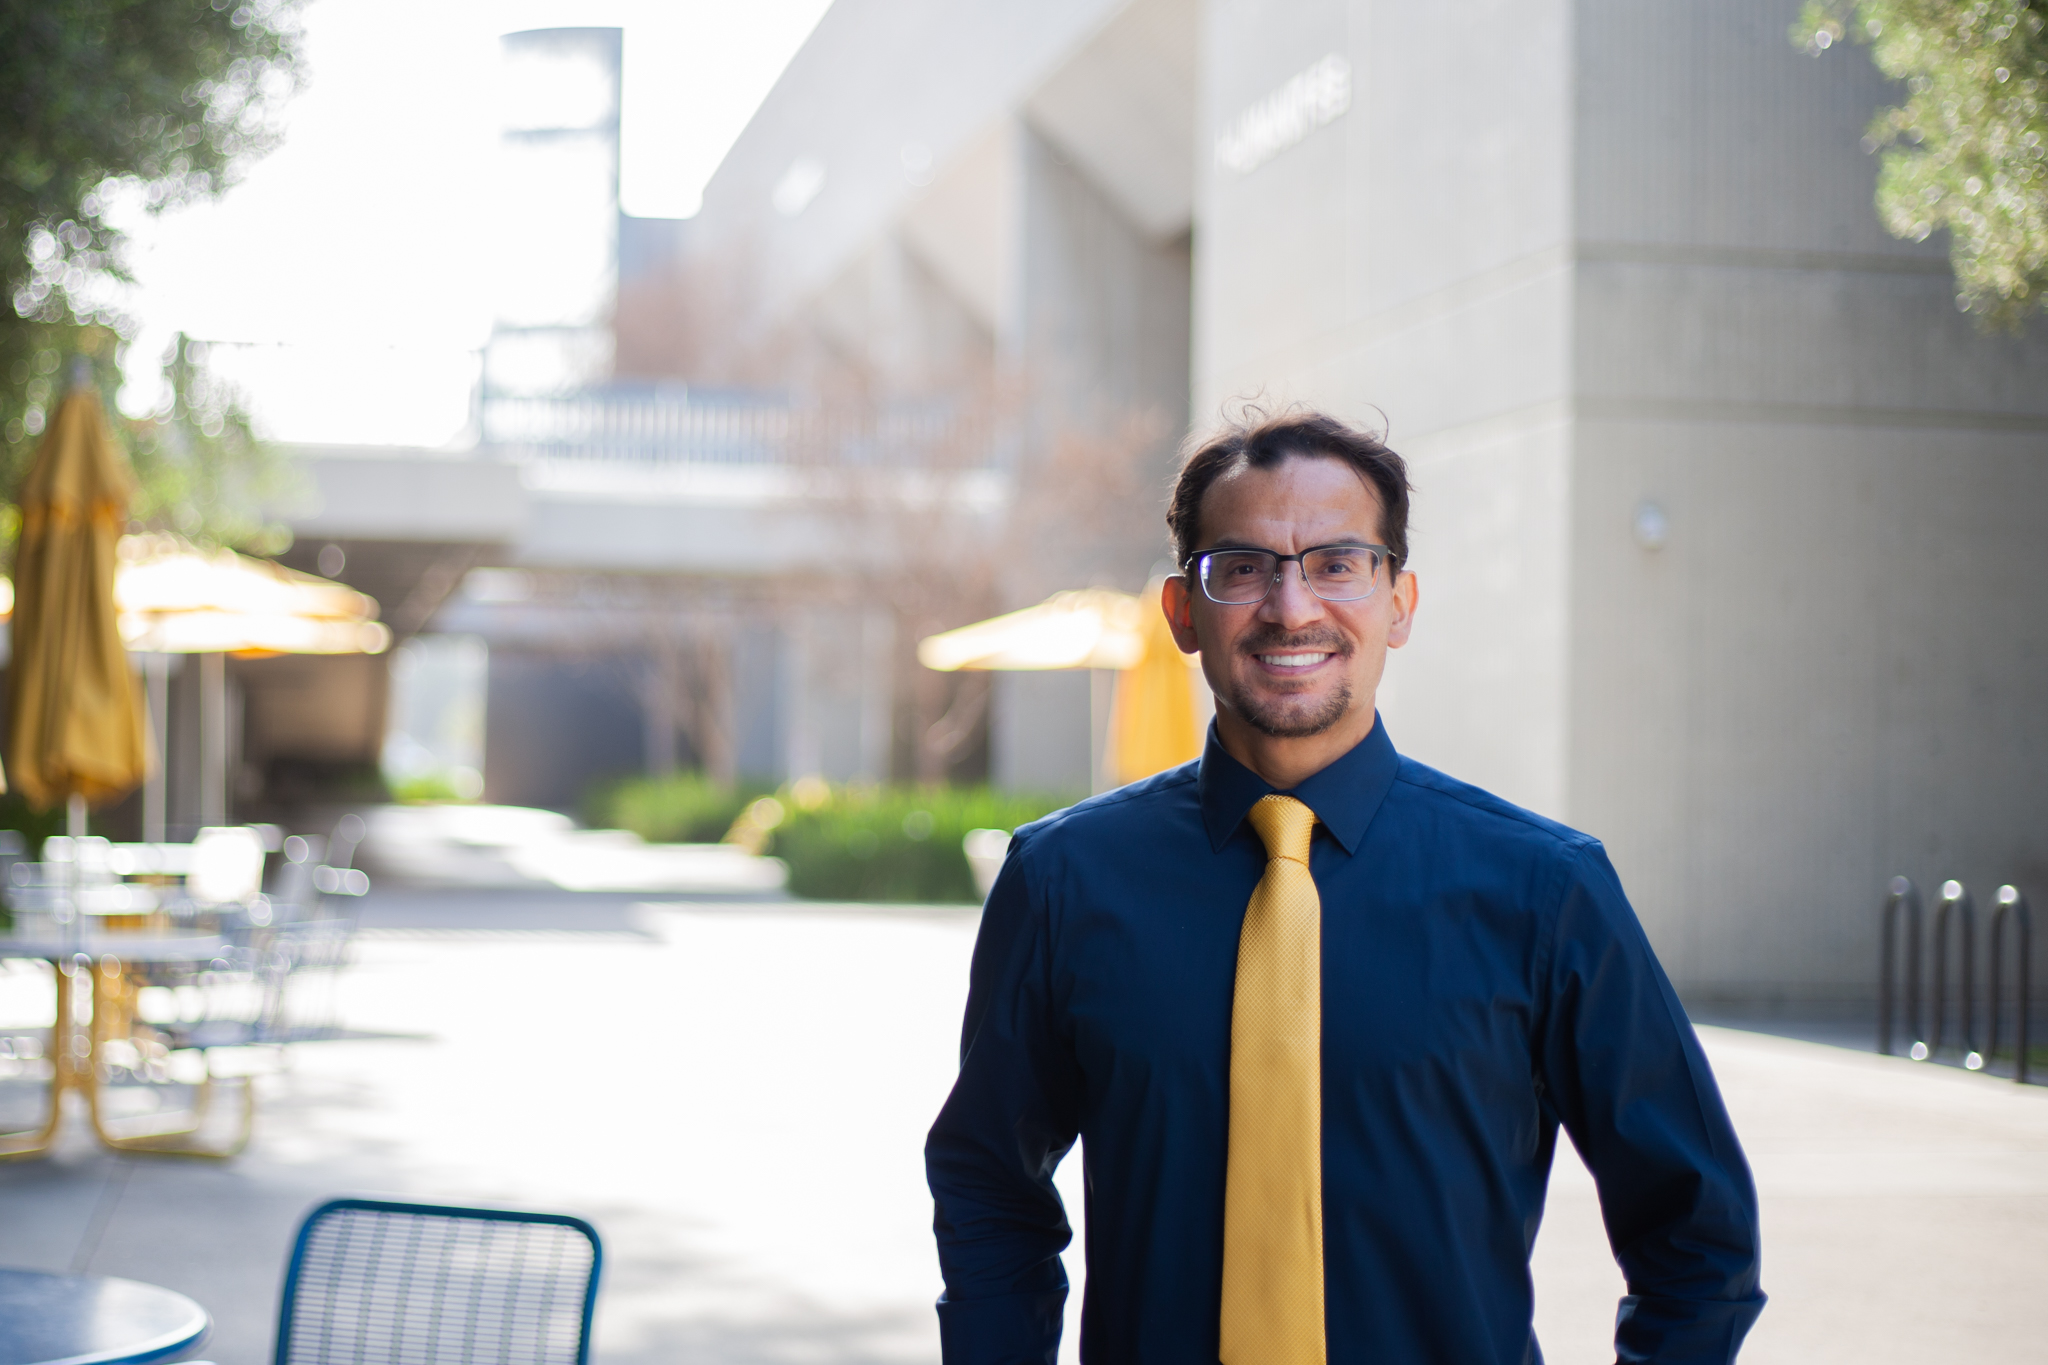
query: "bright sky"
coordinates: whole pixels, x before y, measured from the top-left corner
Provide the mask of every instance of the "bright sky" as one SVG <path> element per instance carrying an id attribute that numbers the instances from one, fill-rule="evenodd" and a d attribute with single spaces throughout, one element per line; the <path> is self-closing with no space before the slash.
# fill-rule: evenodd
<path id="1" fill-rule="evenodd" d="M 146 412 L 158 398 L 155 367 L 173 333 L 242 344 L 216 351 L 216 365 L 243 385 L 266 432 L 283 440 L 440 445 L 462 438 L 480 348 L 491 322 L 489 178 L 498 134 L 492 91 L 500 34 L 555 25 L 624 29 L 621 196 L 625 212 L 654 218 L 694 214 L 706 183 L 830 0 L 313 0 L 304 10 L 309 81 L 289 109 L 285 142 L 221 200 L 130 223 L 137 286 L 128 307 L 145 325 L 130 353 L 123 408 Z"/>

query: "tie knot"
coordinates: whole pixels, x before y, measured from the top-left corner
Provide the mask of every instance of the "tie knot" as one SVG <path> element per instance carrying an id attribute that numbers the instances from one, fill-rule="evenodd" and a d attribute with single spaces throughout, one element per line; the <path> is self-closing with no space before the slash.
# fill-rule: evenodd
<path id="1" fill-rule="evenodd" d="M 1295 798 L 1280 794 L 1270 794 L 1257 801 L 1249 812 L 1248 819 L 1263 842 L 1270 859 L 1286 859 L 1308 865 L 1312 832 L 1317 818 L 1311 809 Z"/>

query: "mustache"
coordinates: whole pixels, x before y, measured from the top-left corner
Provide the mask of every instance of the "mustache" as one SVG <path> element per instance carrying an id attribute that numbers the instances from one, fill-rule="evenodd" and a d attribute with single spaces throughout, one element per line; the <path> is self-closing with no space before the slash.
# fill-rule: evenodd
<path id="1" fill-rule="evenodd" d="M 1353 652 L 1353 645 L 1337 632 L 1329 630 L 1294 632 L 1268 627 L 1256 630 L 1239 641 L 1239 652 L 1252 654 L 1313 652 L 1322 651 L 1348 658 Z"/>

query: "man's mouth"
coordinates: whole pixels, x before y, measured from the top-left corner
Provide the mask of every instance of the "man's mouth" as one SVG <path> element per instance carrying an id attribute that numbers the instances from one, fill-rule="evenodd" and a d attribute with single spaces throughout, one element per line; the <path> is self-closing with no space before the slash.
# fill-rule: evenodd
<path id="1" fill-rule="evenodd" d="M 1261 653 L 1254 656 L 1262 663 L 1269 667 L 1280 668 L 1299 668 L 1317 666 L 1332 656 L 1327 650 L 1316 652 Z"/>

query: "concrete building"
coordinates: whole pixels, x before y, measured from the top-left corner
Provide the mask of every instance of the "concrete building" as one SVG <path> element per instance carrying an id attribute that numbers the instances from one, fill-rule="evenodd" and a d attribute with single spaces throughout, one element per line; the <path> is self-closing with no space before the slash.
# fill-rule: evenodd
<path id="1" fill-rule="evenodd" d="M 501 130 L 495 211 L 487 239 L 496 256 L 494 325 L 483 363 L 482 397 L 565 392 L 603 381 L 611 372 L 612 340 L 608 324 L 619 278 L 618 204 L 622 36 L 617 28 L 565 28 L 516 32 L 503 37 L 497 96 Z"/>
<path id="2" fill-rule="evenodd" d="M 2048 335 L 1985 337 L 1957 312 L 1942 242 L 1899 243 L 1878 227 L 1861 130 L 1890 93 L 1858 50 L 1810 60 L 1787 41 L 1785 4 L 1437 6 L 1369 0 L 837 0 L 734 148 L 685 231 L 658 236 L 620 292 L 617 367 L 639 377 L 503 406 L 478 451 L 336 480 L 300 534 L 471 548 L 465 565 L 513 572 L 434 599 L 429 629 L 482 633 L 507 655 L 611 637 L 642 672 L 603 683 L 580 709 L 609 718 L 615 762 L 698 762 L 766 777 L 910 775 L 938 709 L 985 741 L 987 772 L 1009 786 L 1088 786 L 1089 688 L 1085 675 L 1005 675 L 990 696 L 933 692 L 906 661 L 923 623 L 1095 582 L 1137 588 L 1166 551 L 1161 509 L 1178 438 L 1238 399 L 1311 403 L 1388 430 L 1414 467 L 1418 634 L 1392 666 L 1382 710 L 1405 752 L 1604 838 L 1671 972 L 1693 997 L 1852 997 L 1869 991 L 1884 878 L 2048 887 L 2048 710 L 2037 701 L 2048 619 L 2028 590 L 2048 569 Z M 390 527 L 458 504 L 493 511 L 468 533 Z M 678 667 L 695 679 L 686 717 L 644 683 Z M 474 481 L 474 497 L 405 492 L 447 478 Z"/>
<path id="3" fill-rule="evenodd" d="M 624 217 L 617 204 L 621 33 L 615 29 L 558 29 L 509 34 L 503 39 L 501 191 L 484 244 L 499 257 L 497 319 L 482 358 L 474 445 L 465 449 L 311 448 L 298 451 L 308 490 L 289 516 L 298 540 L 286 562 L 338 576 L 378 598 L 399 641 L 422 637 L 419 657 L 484 649 L 483 694 L 456 708 L 480 709 L 486 797 L 581 812 L 593 787 L 626 774 L 704 767 L 719 777 L 771 782 L 814 773 L 838 780 L 884 780 L 892 774 L 892 622 L 842 581 L 866 562 L 845 486 L 813 447 L 840 450 L 848 434 L 795 409 L 786 393 L 723 392 L 614 378 L 619 290 L 658 281 L 681 236 L 678 223 Z M 238 671 L 235 697 L 248 697 L 243 788 L 251 810 L 303 803 L 303 788 L 333 788 L 335 767 L 373 770 L 387 717 L 381 674 L 322 702 L 325 715 L 372 713 L 341 742 L 326 727 L 269 724 L 291 668 L 266 660 Z M 1002 495 L 984 469 L 965 468 L 924 494 L 976 523 Z M 442 761 L 423 735 L 393 734 L 399 760 Z"/>
<path id="4" fill-rule="evenodd" d="M 886 309 L 847 314 L 848 283 L 904 260 L 973 319 L 1025 398 L 1002 466 L 1021 497 L 1049 468 L 1055 431 L 1100 433 L 1150 407 L 1205 423 L 1233 399 L 1301 400 L 1387 427 L 1416 470 L 1415 547 L 1424 603 L 1416 640 L 1393 667 L 1383 711 L 1405 751 L 1605 838 L 1672 972 L 1695 996 L 1844 996 L 1868 992 L 1885 876 L 2048 883 L 2048 717 L 2033 668 L 2048 648 L 2048 619 L 2027 591 L 2048 566 L 2033 525 L 2048 508 L 2048 340 L 1982 336 L 1956 311 L 1942 243 L 1904 244 L 1882 233 L 1871 205 L 1875 165 L 1857 143 L 1888 90 L 1859 52 L 1812 61 L 1789 45 L 1783 4 L 1438 6 L 1367 0 L 1162 0 L 1044 6 L 839 0 L 720 170 L 688 245 L 703 260 L 752 271 L 742 338 L 829 322 L 878 353 L 894 338 Z M 1023 783 L 1073 764 L 1078 678 L 1006 679 L 991 720 L 997 778 Z M 1052 577 L 1136 583 L 1157 553 L 1168 434 L 1150 452 L 1119 516 L 1039 561 Z M 1014 605 L 1047 584 L 1008 582 Z"/>
<path id="5" fill-rule="evenodd" d="M 1100 584 L 1138 589 L 1168 553 L 1159 511 L 1189 407 L 1197 8 L 1190 0 L 1072 1 L 1040 6 L 924 0 L 838 0 L 709 184 L 685 252 L 694 269 L 745 280 L 727 316 L 740 347 L 775 356 L 791 350 L 791 337 L 822 333 L 879 389 L 916 395 L 960 372 L 988 375 L 997 400 L 989 468 L 1006 482 L 1011 534 L 988 607 L 1019 608 L 1062 588 Z M 1091 787 L 1091 680 L 1083 673 L 1000 674 L 988 714 L 991 776 L 1010 787 L 1081 791 Z M 950 347 L 949 364 L 932 359 L 935 337 Z"/>
<path id="6" fill-rule="evenodd" d="M 1956 309 L 1943 245 L 1888 238 L 1871 209 L 1875 165 L 1857 143 L 1888 90 L 1860 52 L 1814 62 L 1788 44 L 1784 6 L 1751 2 L 1713 7 L 1555 4 L 1498 13 L 1401 4 L 1212 5 L 1205 14 L 1204 140 L 1217 142 L 1327 53 L 1351 65 L 1351 107 L 1254 168 L 1202 158 L 1194 379 L 1197 411 L 1254 388 L 1364 416 L 1380 408 L 1416 469 L 1416 560 L 1425 602 L 1415 643 L 1393 672 L 1388 722 L 1408 751 L 1605 838 L 1672 973 L 1695 994 L 1863 993 L 1873 975 L 1876 909 L 1887 874 L 2048 887 L 2048 717 L 2038 676 L 2048 619 L 2028 588 L 2048 570 L 2048 550 L 2032 529 L 2048 506 L 2048 328 L 2023 341 L 1980 335 Z"/>
<path id="7" fill-rule="evenodd" d="M 890 777 L 896 646 L 890 619 L 846 578 L 862 564 L 855 539 L 864 522 L 846 516 L 836 487 L 791 464 L 779 445 L 708 448 L 676 436 L 665 461 L 657 452 L 610 449 L 591 439 L 556 450 L 496 446 L 468 452 L 335 448 L 301 452 L 311 487 L 288 562 L 313 569 L 324 551 L 342 557 L 337 576 L 379 597 L 398 636 L 471 636 L 489 648 L 483 771 L 489 800 L 580 811 L 591 787 L 611 777 L 702 766 L 719 775 L 775 782 L 814 773 L 839 781 Z M 988 479 L 960 478 L 945 493 L 970 521 L 986 517 L 1000 492 Z M 665 410 L 714 429 L 733 423 L 735 406 L 673 401 Z M 763 425 L 787 410 L 766 405 L 737 410 Z M 564 398 L 555 411 L 597 401 Z M 665 411 L 650 403 L 627 412 Z"/>

